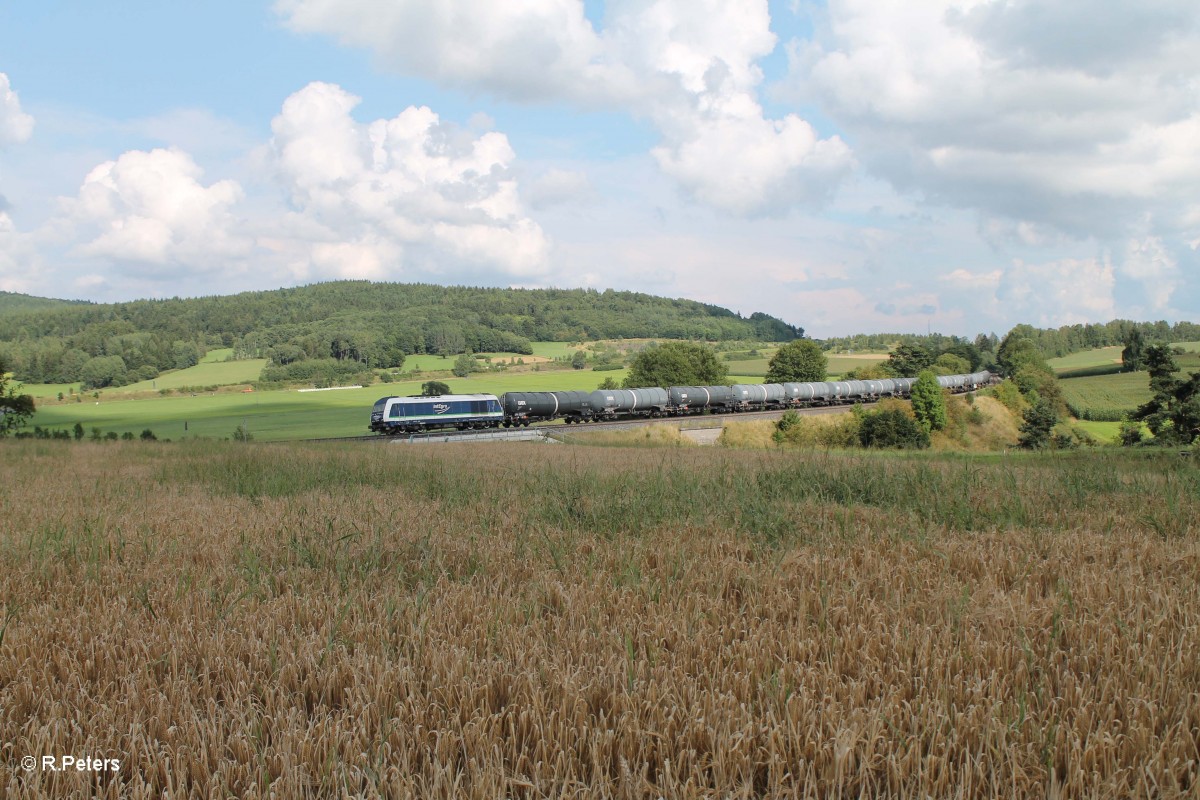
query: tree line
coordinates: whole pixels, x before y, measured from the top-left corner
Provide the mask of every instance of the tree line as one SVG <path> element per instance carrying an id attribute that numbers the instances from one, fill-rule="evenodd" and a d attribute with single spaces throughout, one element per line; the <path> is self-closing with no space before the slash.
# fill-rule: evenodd
<path id="1" fill-rule="evenodd" d="M 1054 358 L 1101 347 L 1128 346 L 1131 340 L 1147 344 L 1152 342 L 1171 343 L 1200 340 L 1200 324 L 1184 321 L 1172 324 L 1165 321 L 1141 322 L 1117 319 L 1104 323 L 1073 324 L 1054 328 L 1039 328 L 1026 324 L 1018 324 L 1007 333 L 1004 339 L 1015 337 L 1029 340 L 1046 359 Z M 1003 340 L 994 333 L 980 333 L 972 339 L 941 334 L 877 333 L 828 338 L 821 341 L 823 349 L 834 352 L 858 351 L 879 352 L 905 345 L 919 347 L 936 353 L 970 344 L 981 353 L 994 352 Z"/>
<path id="2" fill-rule="evenodd" d="M 288 380 L 294 371 L 313 372 L 314 366 L 287 368 L 301 361 L 318 361 L 364 369 L 401 367 L 406 355 L 426 353 L 450 355 L 466 352 L 532 352 L 531 342 L 634 338 L 788 341 L 804 334 L 802 329 L 760 312 L 745 318 L 725 308 L 688 300 L 660 298 L 640 293 L 575 289 L 507 289 L 341 281 L 295 288 L 218 297 L 137 301 L 111 304 L 63 304 L 32 308 L 13 303 L 0 316 L 0 349 L 19 380 L 32 383 L 82 383 L 91 389 L 153 378 L 163 371 L 192 365 L 211 347 L 233 348 L 237 357 L 262 357 L 281 369 L 271 379 Z"/>

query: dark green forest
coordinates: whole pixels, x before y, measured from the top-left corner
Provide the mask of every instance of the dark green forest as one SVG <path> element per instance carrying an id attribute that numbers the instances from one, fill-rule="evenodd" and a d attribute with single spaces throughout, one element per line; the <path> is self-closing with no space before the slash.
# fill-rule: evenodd
<path id="1" fill-rule="evenodd" d="M 407 355 L 423 353 L 502 352 L 531 353 L 532 341 L 575 341 L 628 338 L 788 341 L 803 335 L 803 329 L 758 312 L 746 319 L 724 308 L 683 299 L 668 299 L 632 292 L 571 289 L 506 289 L 344 281 L 286 289 L 187 299 L 145 300 L 114 304 L 72 303 L 5 294 L 0 305 L 0 351 L 20 381 L 35 383 L 83 382 L 90 389 L 154 378 L 164 370 L 193 366 L 209 348 L 232 347 L 238 357 L 263 357 L 280 366 L 300 366 L 302 361 L 340 362 L 360 368 L 399 368 Z"/>

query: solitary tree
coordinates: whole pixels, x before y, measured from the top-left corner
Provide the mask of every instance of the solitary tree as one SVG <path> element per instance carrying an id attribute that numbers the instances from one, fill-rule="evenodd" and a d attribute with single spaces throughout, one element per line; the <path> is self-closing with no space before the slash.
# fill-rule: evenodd
<path id="1" fill-rule="evenodd" d="M 476 362 L 472 354 L 468 353 L 463 353 L 457 357 L 451 370 L 454 375 L 458 377 L 466 377 L 472 372 L 477 370 Z"/>
<path id="2" fill-rule="evenodd" d="M 422 384 L 422 395 L 427 396 L 437 396 L 451 393 L 450 387 L 445 383 L 438 381 L 427 381 Z"/>
<path id="3" fill-rule="evenodd" d="M 727 369 L 711 348 L 704 344 L 689 342 L 670 342 L 661 345 L 647 347 L 632 360 L 630 371 L 624 382 L 625 388 L 660 387 L 687 385 L 712 385 L 723 384 L 727 378 Z"/>
<path id="4" fill-rule="evenodd" d="M 911 400 L 913 413 L 918 423 L 927 432 L 944 429 L 947 422 L 947 411 L 943 391 L 932 370 L 923 370 L 911 388 Z"/>
<path id="5" fill-rule="evenodd" d="M 618 384 L 612 376 L 608 376 L 597 387 L 598 390 L 610 390 L 620 388 Z"/>
<path id="6" fill-rule="evenodd" d="M 571 363 L 574 370 L 582 370 L 587 366 L 586 355 L 582 350 L 576 350 L 572 356 Z"/>
<path id="7" fill-rule="evenodd" d="M 816 343 L 808 339 L 797 339 L 782 346 L 770 360 L 765 382 L 770 383 L 799 382 L 818 382 L 825 381 L 828 363 L 827 357 Z"/>
<path id="8" fill-rule="evenodd" d="M 1135 327 L 1127 331 L 1124 341 L 1124 347 L 1122 351 L 1122 357 L 1123 371 L 1137 371 L 1142 369 L 1143 354 L 1145 347 L 1145 342 L 1140 330 Z"/>
<path id="9" fill-rule="evenodd" d="M 10 433 L 24 426 L 35 411 L 35 407 L 33 399 L 30 395 L 16 394 L 22 384 L 9 384 L 8 365 L 0 355 L 0 438 L 6 437 Z"/>
<path id="10" fill-rule="evenodd" d="M 1038 398 L 1023 414 L 1024 421 L 1020 428 L 1019 446 L 1029 449 L 1043 449 L 1050 444 L 1052 430 L 1059 420 L 1058 413 L 1054 403 L 1049 398 Z"/>

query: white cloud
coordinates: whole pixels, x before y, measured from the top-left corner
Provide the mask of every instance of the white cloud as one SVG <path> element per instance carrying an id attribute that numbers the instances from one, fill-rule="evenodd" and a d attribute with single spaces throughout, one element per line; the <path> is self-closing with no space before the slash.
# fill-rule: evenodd
<path id="1" fill-rule="evenodd" d="M 597 32 L 586 18 L 581 0 L 553 0 L 497 3 L 490 0 L 402 0 L 385 5 L 363 0 L 280 0 L 275 7 L 294 31 L 331 34 L 342 43 L 369 48 L 389 67 L 458 88 L 487 91 L 520 102 L 569 102 L 584 108 L 620 108 L 652 121 L 663 137 L 654 154 L 659 166 L 690 195 L 711 206 L 738 215 L 784 214 L 791 207 L 823 201 L 853 164 L 848 147 L 836 136 L 822 140 L 808 123 L 792 113 L 779 120 L 767 118 L 756 96 L 763 77 L 757 62 L 775 49 L 766 0 L 656 0 L 652 3 L 620 0 L 607 6 L 604 29 Z"/>
<path id="2" fill-rule="evenodd" d="M 132 272 L 152 275 L 181 266 L 197 269 L 214 269 L 231 256 L 245 255 L 251 242 L 234 231 L 238 226 L 231 209 L 242 197 L 242 189 L 236 181 L 224 180 L 205 186 L 200 181 L 203 172 L 188 154 L 178 150 L 157 149 L 150 151 L 129 151 L 94 168 L 85 178 L 76 198 L 62 200 L 63 211 L 77 243 L 75 254 L 113 262 Z"/>
<path id="3" fill-rule="evenodd" d="M 1004 305 L 1010 317 L 1039 326 L 1049 327 L 1114 319 L 1118 316 L 1114 296 L 1115 278 L 1114 269 L 1107 259 L 1066 258 L 1047 263 L 1033 264 L 1017 260 L 1002 273 L 995 296 L 997 302 Z"/>
<path id="4" fill-rule="evenodd" d="M 815 41 L 791 44 L 793 96 L 817 100 L 854 134 L 858 156 L 901 189 L 915 191 L 929 199 L 981 210 L 987 214 L 1055 226 L 1076 235 L 1105 235 L 1141 219 L 1147 208 L 1164 219 L 1195 195 L 1200 181 L 1200 94 L 1195 76 L 1200 73 L 1200 7 L 1190 0 L 1168 0 L 1099 8 L 1083 0 L 988 2 L 984 0 L 831 0 Z"/>
<path id="5" fill-rule="evenodd" d="M 516 157 L 503 133 L 487 132 L 477 136 L 445 123 L 430 108 L 409 107 L 393 118 L 360 124 L 350 114 L 360 100 L 333 84 L 313 83 L 289 97 L 272 123 L 272 149 L 277 175 L 298 217 L 294 233 L 314 246 L 312 262 L 320 274 L 400 278 L 409 266 L 432 273 L 492 271 L 511 276 L 539 275 L 546 271 L 549 244 L 541 228 L 524 214 L 511 166 Z"/>
<path id="6" fill-rule="evenodd" d="M 8 77 L 5 73 L 0 73 L 0 146 L 19 143 L 27 140 L 31 136 L 34 124 L 34 118 L 26 113 L 22 112 L 18 95 L 12 88 Z"/>
<path id="7" fill-rule="evenodd" d="M 1140 239 L 1130 239 L 1127 244 L 1123 260 L 1119 268 L 1120 273 L 1140 283 L 1144 290 L 1150 305 L 1150 311 L 1160 314 L 1169 310 L 1172 295 L 1180 282 L 1180 274 L 1177 261 L 1168 250 L 1161 239 L 1157 237 L 1145 237 Z"/>

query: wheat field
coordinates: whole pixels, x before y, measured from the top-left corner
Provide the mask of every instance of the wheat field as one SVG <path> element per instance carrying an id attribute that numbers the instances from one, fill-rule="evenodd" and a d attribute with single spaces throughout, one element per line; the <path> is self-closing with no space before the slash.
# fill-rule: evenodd
<path id="1" fill-rule="evenodd" d="M 72 443 L 0 442 L 0 793 L 6 798 L 497 797 L 1194 797 L 1200 777 L 1200 469 L 1180 457 L 1120 453 L 995 457 L 572 447 L 530 444 L 309 446 L 220 443 Z M 119 770 L 24 770 L 22 759 L 66 756 L 118 759 Z"/>

